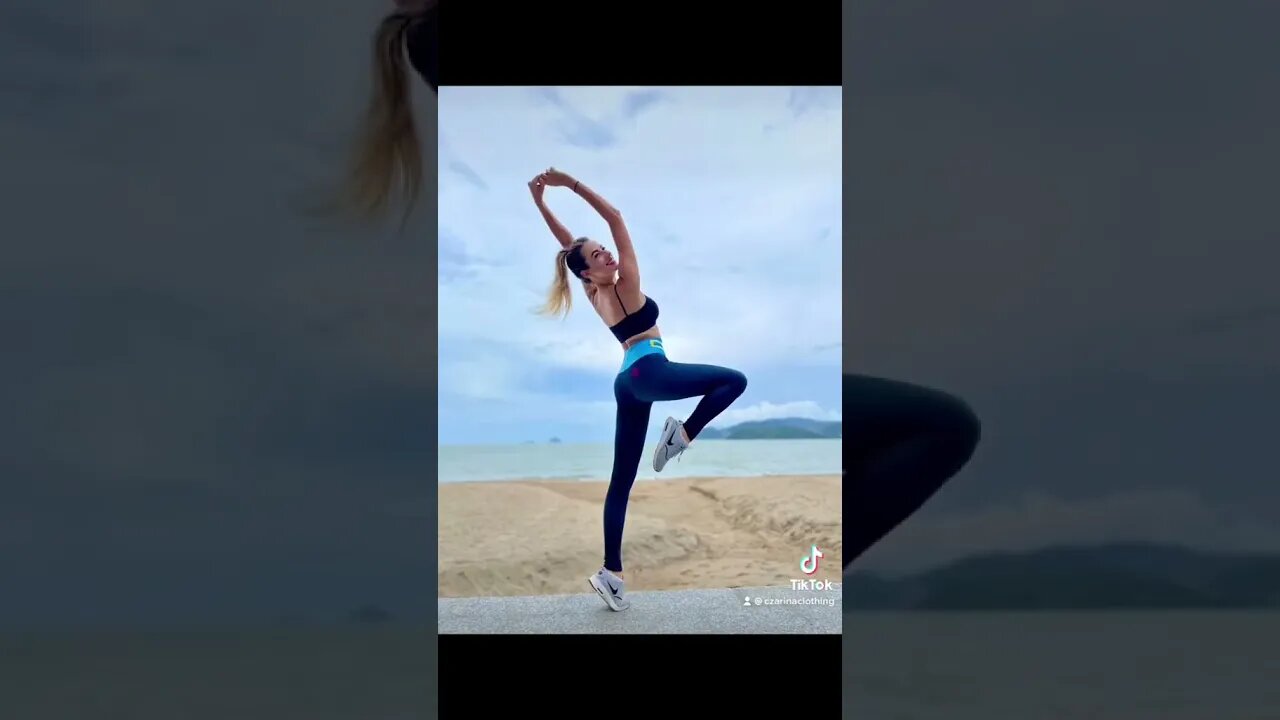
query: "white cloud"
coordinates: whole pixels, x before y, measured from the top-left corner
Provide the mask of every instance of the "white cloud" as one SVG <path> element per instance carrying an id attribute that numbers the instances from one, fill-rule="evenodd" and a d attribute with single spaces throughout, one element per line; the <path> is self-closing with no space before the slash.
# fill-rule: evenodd
<path id="1" fill-rule="evenodd" d="M 782 403 L 763 402 L 744 408 L 731 408 L 722 414 L 713 425 L 718 426 L 728 426 L 744 422 L 786 418 L 800 418 L 825 421 L 836 421 L 841 419 L 840 411 L 823 408 L 819 403 L 807 400 Z"/>

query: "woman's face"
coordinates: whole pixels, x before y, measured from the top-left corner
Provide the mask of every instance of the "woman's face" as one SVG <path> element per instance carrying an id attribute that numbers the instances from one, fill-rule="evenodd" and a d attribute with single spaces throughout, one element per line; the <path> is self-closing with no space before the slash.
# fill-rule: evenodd
<path id="1" fill-rule="evenodd" d="M 584 273 L 587 279 L 597 282 L 606 283 L 611 282 L 618 266 L 617 260 L 609 250 L 596 241 L 587 240 L 581 247 L 580 251 L 587 264 L 587 269 Z"/>

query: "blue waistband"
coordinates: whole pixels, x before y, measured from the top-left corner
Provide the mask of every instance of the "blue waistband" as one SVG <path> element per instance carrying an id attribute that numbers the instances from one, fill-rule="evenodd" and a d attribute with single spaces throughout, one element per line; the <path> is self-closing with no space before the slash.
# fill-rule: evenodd
<path id="1" fill-rule="evenodd" d="M 653 354 L 658 354 L 665 355 L 662 339 L 658 338 L 644 340 L 629 348 L 625 351 L 620 372 L 624 371 L 642 357 Z"/>

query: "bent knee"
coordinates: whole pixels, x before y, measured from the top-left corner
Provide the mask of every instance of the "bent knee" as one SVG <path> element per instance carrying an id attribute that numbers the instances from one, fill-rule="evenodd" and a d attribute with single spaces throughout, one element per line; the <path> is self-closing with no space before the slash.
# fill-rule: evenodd
<path id="1" fill-rule="evenodd" d="M 948 404 L 948 427 L 958 445 L 960 445 L 966 459 L 972 455 L 980 441 L 982 432 L 982 424 L 979 417 L 971 405 L 958 397 L 950 396 Z"/>
<path id="2" fill-rule="evenodd" d="M 724 384 L 732 391 L 735 396 L 739 396 L 744 393 L 748 383 L 747 377 L 742 372 L 735 370 L 731 370 L 727 376 Z"/>

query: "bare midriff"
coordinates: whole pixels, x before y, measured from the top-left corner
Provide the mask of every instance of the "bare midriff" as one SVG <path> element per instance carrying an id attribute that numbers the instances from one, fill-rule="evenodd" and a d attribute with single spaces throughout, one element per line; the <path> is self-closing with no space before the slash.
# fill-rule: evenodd
<path id="1" fill-rule="evenodd" d="M 657 325 L 644 332 L 633 336 L 627 339 L 622 345 L 623 349 L 626 350 L 645 340 L 652 339 L 661 339 L 661 334 Z"/>

